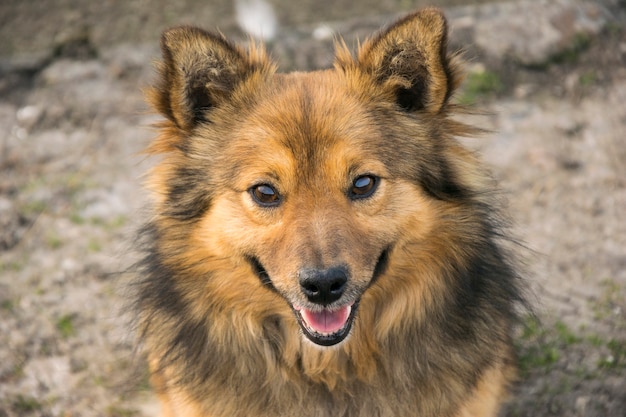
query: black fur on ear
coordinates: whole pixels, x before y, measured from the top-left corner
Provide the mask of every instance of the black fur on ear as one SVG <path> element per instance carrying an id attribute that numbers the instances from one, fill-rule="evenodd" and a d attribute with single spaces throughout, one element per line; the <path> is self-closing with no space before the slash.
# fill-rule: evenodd
<path id="1" fill-rule="evenodd" d="M 447 54 L 447 22 L 440 10 L 433 8 L 428 8 L 410 15 L 400 20 L 378 35 L 365 43 L 358 53 L 358 64 L 364 71 L 373 76 L 376 82 L 391 89 L 394 93 L 397 105 L 405 111 L 418 111 L 423 110 L 434 113 L 441 111 L 459 82 L 456 67 Z"/>
<path id="2" fill-rule="evenodd" d="M 252 48 L 248 53 L 228 41 L 221 35 L 210 33 L 198 28 L 185 26 L 171 29 L 164 32 L 161 39 L 161 45 L 163 60 L 158 67 L 160 75 L 158 82 L 148 93 L 148 98 L 155 108 L 180 129 L 187 131 L 206 119 L 210 109 L 228 99 L 239 83 L 249 77 L 251 73 L 268 64 L 263 48 Z"/>

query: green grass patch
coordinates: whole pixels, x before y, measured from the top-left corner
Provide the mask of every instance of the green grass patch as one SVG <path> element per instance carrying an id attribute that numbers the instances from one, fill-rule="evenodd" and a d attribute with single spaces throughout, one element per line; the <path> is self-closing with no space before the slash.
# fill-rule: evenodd
<path id="1" fill-rule="evenodd" d="M 107 407 L 106 413 L 106 417 L 132 417 L 138 415 L 138 411 L 136 410 L 114 405 Z"/>
<path id="2" fill-rule="evenodd" d="M 63 338 L 67 338 L 73 336 L 76 332 L 74 323 L 74 319 L 72 315 L 64 315 L 58 319 L 56 325 L 57 329 L 60 333 Z"/>
<path id="3" fill-rule="evenodd" d="M 587 337 L 587 341 L 593 346 L 597 348 L 598 347 L 604 346 L 605 343 L 600 336 L 596 335 L 591 335 Z"/>
<path id="4" fill-rule="evenodd" d="M 63 244 L 63 241 L 60 236 L 56 234 L 51 232 L 46 236 L 45 241 L 46 245 L 51 249 L 56 249 L 60 248 Z"/>
<path id="5" fill-rule="evenodd" d="M 19 395 L 13 401 L 12 405 L 13 409 L 19 413 L 22 412 L 31 412 L 41 410 L 43 406 L 38 400 L 32 397 L 25 396 Z"/>
<path id="6" fill-rule="evenodd" d="M 594 352 L 601 358 L 595 365 L 581 364 L 581 368 L 574 371 L 578 379 L 597 378 L 601 370 L 626 369 L 626 340 L 612 338 L 608 340 L 597 334 L 577 334 L 563 322 L 559 320 L 549 324 L 541 323 L 535 316 L 528 316 L 516 344 L 520 373 L 523 378 L 538 372 L 543 373 L 550 372 L 558 362 L 572 353 L 579 355 L 581 351 Z"/>
<path id="7" fill-rule="evenodd" d="M 554 326 L 558 336 L 558 340 L 566 345 L 570 345 L 581 342 L 583 340 L 576 335 L 561 321 L 557 321 Z"/>
<path id="8" fill-rule="evenodd" d="M 128 217 L 124 215 L 119 215 L 112 218 L 107 219 L 99 217 L 92 217 L 90 220 L 91 224 L 108 228 L 109 229 L 116 229 L 125 225 L 128 221 Z"/>
<path id="9" fill-rule="evenodd" d="M 37 217 L 47 209 L 47 202 L 40 200 L 33 200 L 35 201 L 30 201 L 23 204 L 17 207 L 21 214 L 28 218 Z"/>
<path id="10" fill-rule="evenodd" d="M 0 261 L 0 272 L 17 272 L 21 271 L 25 267 L 26 263 L 25 261 L 21 262 L 22 261 L 11 260 L 13 261 L 6 261 L 8 262 Z"/>
<path id="11" fill-rule="evenodd" d="M 576 344 L 582 343 L 584 339 L 574 333 L 566 324 L 559 320 L 549 326 L 545 326 L 534 316 L 530 316 L 525 320 L 518 346 L 518 358 L 520 370 L 523 375 L 528 375 L 531 371 L 539 369 L 547 370 L 557 363 L 567 348 Z"/>
<path id="12" fill-rule="evenodd" d="M 81 225 L 85 224 L 85 219 L 80 214 L 75 212 L 75 213 L 70 214 L 69 219 L 73 224 L 77 225 Z"/>
<path id="13" fill-rule="evenodd" d="M 606 343 L 606 347 L 609 349 L 609 354 L 600 360 L 598 367 L 605 369 L 609 369 L 626 368 L 626 341 L 613 339 Z"/>
<path id="14" fill-rule="evenodd" d="M 11 313 L 14 312 L 16 303 L 15 302 L 14 300 L 6 299 L 8 300 L 3 300 L 0 304 L 0 309 L 4 310 Z"/>
<path id="15" fill-rule="evenodd" d="M 559 360 L 560 356 L 558 346 L 550 336 L 550 330 L 544 327 L 541 323 L 535 316 L 530 316 L 525 320 L 520 339 L 522 340 L 518 347 L 518 365 L 522 375 L 527 375 L 532 371 L 539 368 L 548 368 Z"/>
<path id="16" fill-rule="evenodd" d="M 128 221 L 128 217 L 124 215 L 119 215 L 115 217 L 109 222 L 109 226 L 113 228 L 118 228 L 124 226 Z"/>
<path id="17" fill-rule="evenodd" d="M 102 250 L 102 246 L 98 240 L 92 238 L 88 243 L 87 248 L 90 252 L 92 252 L 96 253 L 101 251 Z"/>
<path id="18" fill-rule="evenodd" d="M 548 57 L 545 61 L 526 65 L 527 68 L 538 71 L 545 71 L 552 65 L 572 64 L 577 62 L 581 56 L 590 46 L 593 40 L 591 35 L 583 32 L 578 32 L 573 38 L 570 45 L 555 53 Z"/>
<path id="19" fill-rule="evenodd" d="M 518 353 L 518 365 L 522 375 L 528 375 L 533 369 L 542 368 L 549 368 L 558 361 L 560 357 L 560 353 L 557 347 L 550 343 L 545 344 L 540 344 L 528 347 L 522 350 L 524 351 Z"/>
<path id="20" fill-rule="evenodd" d="M 618 330 L 626 330 L 626 320 L 623 315 L 615 314 L 616 308 L 619 312 L 620 309 L 626 308 L 626 287 L 623 285 L 611 279 L 604 279 L 601 283 L 603 290 L 599 298 L 593 301 L 591 305 L 594 313 L 594 317 L 598 320 L 607 320 Z"/>
<path id="21" fill-rule="evenodd" d="M 463 86 L 461 94 L 459 98 L 459 103 L 463 105 L 469 105 L 488 98 L 492 98 L 504 90 L 504 85 L 499 76 L 494 72 L 485 70 L 483 71 L 473 72 L 468 75 Z"/>
<path id="22" fill-rule="evenodd" d="M 595 71 L 591 70 L 584 73 L 580 75 L 579 80 L 579 82 L 580 86 L 585 87 L 590 87 L 597 83 L 597 75 Z"/>
<path id="23" fill-rule="evenodd" d="M 588 49 L 591 44 L 592 39 L 590 35 L 586 33 L 581 33 L 576 34 L 573 39 L 571 45 L 563 51 L 557 54 L 552 57 L 551 61 L 558 64 L 563 63 L 573 63 L 577 61 L 582 53 Z"/>

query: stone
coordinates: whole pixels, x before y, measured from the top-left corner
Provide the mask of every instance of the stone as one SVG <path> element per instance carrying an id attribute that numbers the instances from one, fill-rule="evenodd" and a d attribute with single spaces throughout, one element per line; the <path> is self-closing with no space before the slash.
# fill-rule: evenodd
<path id="1" fill-rule="evenodd" d="M 554 57 L 580 48 L 592 37 L 600 32 L 609 21 L 609 13 L 602 5 L 590 1 L 572 0 L 523 0 L 518 2 L 490 4 L 483 7 L 470 9 L 474 16 L 474 33 L 476 45 L 489 56 L 496 59 L 509 59 L 527 66 L 542 66 Z"/>

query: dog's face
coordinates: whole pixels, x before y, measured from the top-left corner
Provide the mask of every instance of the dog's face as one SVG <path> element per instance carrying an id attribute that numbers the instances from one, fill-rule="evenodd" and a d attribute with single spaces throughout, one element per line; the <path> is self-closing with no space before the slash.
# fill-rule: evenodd
<path id="1" fill-rule="evenodd" d="M 162 84 L 152 92 L 152 102 L 170 120 L 172 133 L 155 146 L 180 153 L 190 177 L 181 180 L 180 170 L 169 169 L 162 204 L 183 217 L 196 223 L 193 240 L 202 243 L 215 259 L 238 257 L 259 283 L 270 288 L 288 304 L 307 339 L 323 347 L 339 343 L 349 335 L 359 304 L 367 290 L 385 275 L 393 250 L 402 250 L 401 231 L 412 228 L 412 245 L 428 234 L 437 217 L 433 203 L 437 196 L 457 191 L 443 162 L 433 170 L 422 161 L 436 157 L 436 140 L 444 140 L 437 124 L 445 118 L 445 106 L 454 82 L 445 55 L 445 21 L 437 11 L 427 10 L 408 17 L 365 45 L 355 61 L 345 50 L 339 52 L 335 69 L 310 73 L 276 74 L 261 52 L 244 53 L 220 38 L 192 28 L 178 28 L 164 34 Z"/>
<path id="2" fill-rule="evenodd" d="M 408 227 L 407 223 L 427 219 L 428 204 L 418 187 L 403 179 L 388 160 L 402 157 L 389 155 L 389 144 L 382 140 L 386 134 L 375 120 L 376 112 L 384 111 L 362 103 L 346 86 L 345 76 L 330 71 L 281 77 L 263 87 L 254 107 L 241 116 L 216 163 L 234 166 L 219 182 L 224 185 L 215 198 L 213 208 L 205 219 L 206 231 L 223 240 L 212 244 L 227 249 L 224 254 L 235 252 L 245 256 L 258 278 L 275 290 L 287 301 L 307 338 L 320 345 L 333 345 L 343 340 L 349 333 L 362 295 L 385 270 L 389 252 L 397 238 L 397 228 Z"/>

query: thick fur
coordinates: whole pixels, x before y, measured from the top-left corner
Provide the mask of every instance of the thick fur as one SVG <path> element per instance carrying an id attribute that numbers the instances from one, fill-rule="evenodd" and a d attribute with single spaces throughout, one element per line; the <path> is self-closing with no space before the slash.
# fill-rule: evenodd
<path id="1" fill-rule="evenodd" d="M 159 82 L 148 93 L 149 102 L 166 118 L 148 152 L 162 157 L 149 174 L 148 186 L 154 197 L 153 216 L 144 228 L 145 256 L 135 298 L 137 325 L 165 416 L 258 417 L 495 416 L 515 371 L 511 340 L 520 295 L 517 276 L 501 246 L 502 235 L 493 201 L 493 184 L 473 153 L 463 148 L 456 139 L 478 131 L 451 119 L 455 107 L 448 102 L 460 80 L 458 64 L 446 51 L 447 23 L 438 9 L 426 9 L 405 17 L 363 44 L 354 58 L 343 44 L 338 44 L 334 68 L 317 72 L 279 74 L 261 47 L 239 48 L 220 36 L 187 26 L 163 33 Z M 293 312 L 296 304 L 308 304 L 297 278 L 308 268 L 328 268 L 339 265 L 349 274 L 345 298 L 359 304 L 349 336 L 333 347 L 318 346 L 305 338 Z M 349 191 L 361 174 L 377 178 L 376 190 L 366 198 L 351 198 Z M 258 184 L 269 184 L 280 197 L 277 203 L 262 205 L 251 192 Z"/>

